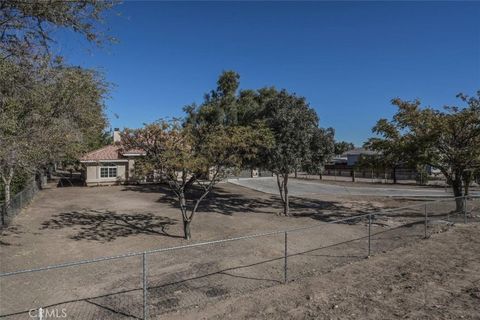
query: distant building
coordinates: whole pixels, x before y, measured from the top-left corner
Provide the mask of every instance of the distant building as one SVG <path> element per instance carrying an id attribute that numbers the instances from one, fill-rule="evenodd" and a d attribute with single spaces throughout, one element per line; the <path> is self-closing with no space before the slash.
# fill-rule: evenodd
<path id="1" fill-rule="evenodd" d="M 353 166 L 357 164 L 361 157 L 362 156 L 371 156 L 380 155 L 381 153 L 376 151 L 365 149 L 367 148 L 355 148 L 346 152 L 341 156 L 346 157 L 348 166 Z"/>

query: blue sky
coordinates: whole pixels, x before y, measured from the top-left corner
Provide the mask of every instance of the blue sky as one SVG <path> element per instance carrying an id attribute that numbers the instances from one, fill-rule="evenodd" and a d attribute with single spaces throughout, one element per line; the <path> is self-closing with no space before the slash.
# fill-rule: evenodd
<path id="1" fill-rule="evenodd" d="M 118 38 L 120 42 L 102 49 L 93 49 L 75 36 L 62 37 L 59 53 L 64 54 L 70 63 L 100 69 L 114 86 L 107 104 L 112 127 L 136 127 L 163 117 L 183 116 L 182 107 L 193 102 L 201 103 L 204 93 L 216 87 L 216 79 L 222 70 L 236 70 L 241 76 L 241 88 L 257 88 L 272 85 L 305 96 L 318 113 L 321 127 L 335 127 L 337 139 L 351 141 L 360 146 L 371 134 L 371 128 L 380 117 L 391 117 L 395 110 L 389 101 L 396 96 L 406 99 L 420 98 L 426 105 L 438 106 L 457 103 L 455 95 L 460 92 L 474 94 L 480 85 L 480 2 L 245 2 L 126 2 L 115 9 L 118 14 L 108 14 L 106 21 L 112 35 Z"/>

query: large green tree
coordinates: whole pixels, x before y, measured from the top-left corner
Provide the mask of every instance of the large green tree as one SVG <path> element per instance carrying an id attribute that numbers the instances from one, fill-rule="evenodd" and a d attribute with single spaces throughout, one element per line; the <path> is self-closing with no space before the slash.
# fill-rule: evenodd
<path id="1" fill-rule="evenodd" d="M 387 156 L 392 155 L 395 161 L 414 162 L 423 165 L 429 165 L 440 170 L 453 189 L 453 193 L 456 198 L 456 210 L 460 212 L 463 208 L 463 201 L 460 197 L 468 193 L 469 180 L 465 179 L 472 176 L 468 173 L 474 172 L 480 163 L 480 90 L 475 96 L 471 97 L 462 94 L 458 95 L 464 106 L 445 106 L 443 110 L 427 107 L 422 109 L 419 101 L 406 101 L 399 99 L 392 100 L 392 104 L 397 107 L 397 111 L 392 120 L 381 119 L 373 129 L 381 137 L 370 140 L 370 145 L 378 150 L 384 152 Z"/>
<path id="2" fill-rule="evenodd" d="M 74 158 L 88 149 L 101 136 L 106 123 L 103 100 L 108 86 L 95 71 L 60 66 L 46 69 L 42 68 L 37 69 L 33 72 L 29 72 L 21 66 L 7 60 L 0 60 L 0 176 L 4 192 L 4 200 L 8 204 L 10 197 L 10 186 L 15 173 L 28 173 L 33 174 L 47 164 L 58 160 Z"/>
<path id="3" fill-rule="evenodd" d="M 55 55 L 52 49 L 55 42 L 54 35 L 58 29 L 69 30 L 81 35 L 89 42 L 98 45 L 110 40 L 100 27 L 102 19 L 102 12 L 112 7 L 115 2 L 91 0 L 69 1 L 0 1 L 0 180 L 7 205 L 10 199 L 11 183 L 16 173 L 31 174 L 47 163 L 58 159 L 73 158 L 80 153 L 98 145 L 103 139 L 103 131 L 107 122 L 104 113 L 103 99 L 107 88 L 105 81 L 97 72 L 65 65 L 62 58 Z"/>
<path id="4" fill-rule="evenodd" d="M 258 167 L 272 171 L 276 176 L 285 216 L 289 214 L 288 179 L 290 174 L 303 167 L 308 167 L 311 171 L 319 172 L 324 163 L 333 152 L 333 129 L 322 129 L 318 127 L 318 118 L 314 109 L 310 107 L 305 99 L 289 93 L 285 90 L 278 91 L 273 87 L 268 87 L 255 90 L 249 89 L 239 90 L 239 75 L 233 71 L 226 71 L 221 74 L 217 83 L 217 88 L 206 95 L 204 103 L 200 105 L 191 105 L 184 108 L 188 115 L 186 123 L 199 125 L 250 126 L 261 129 L 266 128 L 270 131 L 274 138 L 274 142 L 271 148 L 259 148 L 257 154 L 249 156 L 247 160 L 243 162 L 243 166 L 250 168 Z"/>
<path id="5" fill-rule="evenodd" d="M 264 165 L 275 174 L 280 195 L 284 210 L 283 211 L 284 215 L 289 215 L 289 200 L 288 183 L 289 175 L 299 168 L 312 157 L 312 142 L 316 135 L 318 136 L 318 117 L 314 109 L 310 107 L 305 98 L 289 93 L 285 90 L 280 91 L 272 98 L 267 99 L 261 115 L 265 120 L 268 127 L 273 133 L 275 142 L 273 147 L 267 150 L 263 157 Z M 320 138 L 323 139 L 323 133 Z"/>

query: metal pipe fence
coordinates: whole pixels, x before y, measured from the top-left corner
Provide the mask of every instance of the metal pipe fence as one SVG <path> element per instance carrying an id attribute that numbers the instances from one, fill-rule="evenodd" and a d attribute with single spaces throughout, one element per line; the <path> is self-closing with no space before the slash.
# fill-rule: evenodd
<path id="1" fill-rule="evenodd" d="M 207 300 L 257 290 L 261 288 L 287 283 L 293 280 L 322 273 L 350 262 L 360 260 L 373 254 L 384 252 L 428 237 L 434 233 L 441 232 L 455 223 L 480 222 L 480 198 L 462 197 L 460 203 L 454 198 L 431 201 L 403 207 L 360 214 L 339 219 L 328 220 L 307 226 L 255 234 L 232 238 L 157 249 L 65 263 L 43 267 L 4 272 L 0 274 L 0 286 L 2 290 L 0 317 L 21 318 L 28 314 L 33 318 L 44 319 L 46 312 L 66 312 L 71 319 L 93 319 L 126 316 L 141 319 L 150 319 L 175 310 L 197 306 Z"/>
<path id="2" fill-rule="evenodd" d="M 35 179 L 32 179 L 28 182 L 27 182 L 24 189 L 16 194 L 10 199 L 9 203 L 0 203 L 0 213 L 2 214 L 2 218 L 0 222 L 1 225 L 8 225 L 11 221 L 23 208 L 29 204 L 39 190 L 38 184 Z"/>

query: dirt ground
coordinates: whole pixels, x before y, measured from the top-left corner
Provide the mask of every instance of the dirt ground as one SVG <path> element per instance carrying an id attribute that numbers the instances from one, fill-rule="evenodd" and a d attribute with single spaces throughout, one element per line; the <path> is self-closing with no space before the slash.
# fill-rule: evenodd
<path id="1" fill-rule="evenodd" d="M 314 225 L 318 227 L 301 232 L 288 233 L 288 279 L 292 281 L 324 273 L 356 261 L 362 261 L 368 253 L 368 224 L 366 219 L 358 219 L 340 224 L 328 224 L 329 221 L 357 214 L 420 203 L 389 198 L 359 197 L 291 198 L 292 217 L 279 216 L 281 209 L 277 197 L 230 184 L 219 184 L 201 207 L 192 225 L 193 241 L 183 241 L 180 214 L 170 193 L 159 186 L 127 186 L 84 188 L 79 187 L 51 188 L 40 192 L 29 207 L 17 216 L 10 227 L 2 231 L 0 246 L 1 271 L 6 272 L 68 262 L 199 242 Z M 202 305 L 210 300 L 252 292 L 281 284 L 284 280 L 284 234 L 147 255 L 148 289 L 148 310 L 152 317 L 161 316 L 169 312 Z M 30 308 L 66 308 L 69 319 L 107 319 L 140 318 L 142 314 L 142 255 L 91 264 L 0 278 L 1 293 L 0 314 L 12 319 L 23 319 Z M 372 226 L 371 254 L 381 253 L 421 239 L 424 233 L 423 211 L 418 209 L 399 212 L 395 217 L 379 217 L 374 219 Z M 429 229 L 431 234 L 436 229 L 433 224 Z M 407 227 L 396 228 L 408 221 Z"/>
<path id="2" fill-rule="evenodd" d="M 480 224 L 457 226 L 444 233 L 435 234 L 429 239 L 338 268 L 323 276 L 299 280 L 286 285 L 260 290 L 253 294 L 245 295 L 222 301 L 191 310 L 169 314 L 164 318 L 175 319 L 408 319 L 480 319 L 480 228 Z"/>
<path id="3" fill-rule="evenodd" d="M 72 261 L 179 245 L 187 243 L 182 237 L 182 226 L 180 213 L 175 200 L 167 190 L 158 186 L 131 186 L 50 188 L 39 193 L 29 207 L 16 217 L 13 223 L 6 229 L 1 231 L 0 246 L 1 272 L 38 267 Z M 291 210 L 294 217 L 285 217 L 277 215 L 282 211 L 277 197 L 226 183 L 217 186 L 200 207 L 192 226 L 193 242 L 226 238 L 302 226 L 351 215 L 373 211 L 383 208 L 391 208 L 410 204 L 415 202 L 381 198 L 349 197 L 337 197 L 327 196 L 321 199 L 291 198 Z"/>

